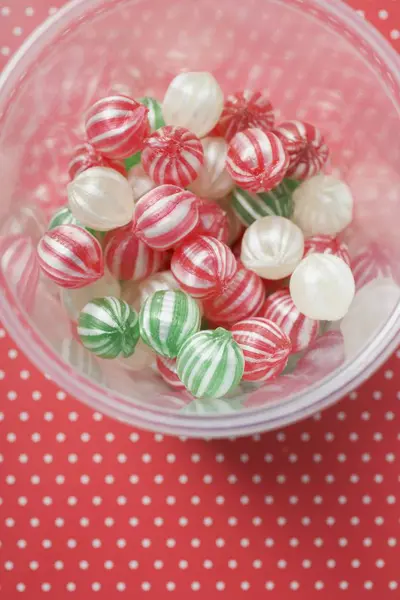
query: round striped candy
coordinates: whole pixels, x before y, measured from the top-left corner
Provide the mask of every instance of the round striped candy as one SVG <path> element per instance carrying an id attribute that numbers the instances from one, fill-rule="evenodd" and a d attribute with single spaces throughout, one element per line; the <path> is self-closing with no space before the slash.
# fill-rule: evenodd
<path id="1" fill-rule="evenodd" d="M 39 284 L 40 272 L 39 263 L 35 247 L 31 239 L 27 235 L 15 234 L 0 237 L 0 271 L 5 278 L 7 283 L 14 292 L 15 296 L 23 307 L 28 311 L 32 310 L 35 304 L 37 289 Z"/>
<path id="2" fill-rule="evenodd" d="M 265 381 L 276 377 L 283 371 L 286 366 L 292 346 L 289 338 L 285 332 L 275 323 L 267 319 L 261 317 L 257 318 L 254 317 L 249 319 L 240 321 L 231 328 L 232 335 L 234 339 L 239 345 L 243 352 L 245 362 L 243 380 L 248 381 Z"/>
<path id="3" fill-rule="evenodd" d="M 124 164 L 120 161 L 108 159 L 96 151 L 90 143 L 84 143 L 74 149 L 69 165 L 69 175 L 72 180 L 78 175 L 88 169 L 94 167 L 105 167 L 112 168 L 121 173 L 125 177 L 127 173 Z"/>
<path id="4" fill-rule="evenodd" d="M 44 234 L 39 242 L 37 250 L 40 266 L 46 276 L 59 286 L 67 288 L 78 288 L 83 287 L 100 279 L 104 273 L 104 265 L 101 245 L 96 238 L 84 229 L 74 225 L 61 225 Z"/>
<path id="5" fill-rule="evenodd" d="M 225 243 L 228 242 L 230 232 L 229 227 L 229 221 L 226 212 L 215 202 L 203 199 L 200 198 L 197 206 L 199 214 L 199 222 L 194 233 L 213 237 Z"/>
<path id="6" fill-rule="evenodd" d="M 162 185 L 150 191 L 139 199 L 136 205 L 133 223 L 133 230 L 139 239 L 152 248 L 160 250 L 166 250 L 174 247 L 193 231 L 197 225 L 199 220 L 198 207 L 198 198 L 190 192 L 173 185 Z"/>
<path id="7" fill-rule="evenodd" d="M 256 220 L 246 231 L 243 237 L 241 253 L 241 260 L 246 267 L 264 278 L 273 280 L 282 279 L 292 273 L 303 257 L 304 249 L 304 237 L 300 228 L 288 219 L 278 216 L 267 216 Z"/>
<path id="8" fill-rule="evenodd" d="M 106 265 L 116 279 L 126 281 L 130 280 L 137 281 L 141 281 L 160 270 L 164 262 L 165 258 L 164 253 L 151 248 L 140 239 L 137 236 L 132 230 L 132 225 L 129 224 L 121 228 L 108 232 L 104 240 L 104 257 Z"/>
<path id="9" fill-rule="evenodd" d="M 292 194 L 290 188 L 286 185 L 285 180 L 271 191 L 257 194 L 249 192 L 240 188 L 236 188 L 232 194 L 232 206 L 241 222 L 247 227 L 258 219 L 262 217 L 275 215 L 290 218 L 292 214 L 293 208 Z"/>
<path id="10" fill-rule="evenodd" d="M 222 293 L 226 290 L 237 270 L 237 262 L 231 250 L 222 242 L 212 237 L 200 235 L 177 248 L 172 256 L 171 269 L 181 288 L 196 298 L 204 299 Z"/>
<path id="11" fill-rule="evenodd" d="M 229 141 L 238 133 L 250 128 L 256 128 L 265 131 L 269 131 L 273 128 L 275 120 L 273 108 L 266 91 L 260 91 L 244 90 L 227 96 L 225 100 L 223 111 L 217 126 L 218 133 L 223 136 Z"/>
<path id="12" fill-rule="evenodd" d="M 275 292 L 267 298 L 259 314 L 259 315 L 276 323 L 287 335 L 291 339 L 293 353 L 300 352 L 308 347 L 314 342 L 318 335 L 319 329 L 319 322 L 309 318 L 300 313 L 296 307 L 292 299 L 288 287 Z"/>
<path id="13" fill-rule="evenodd" d="M 239 262 L 238 267 L 236 272 L 224 292 L 204 301 L 203 305 L 205 316 L 214 322 L 228 326 L 249 317 L 257 314 L 261 308 L 265 300 L 265 288 L 262 279 L 255 273 L 247 269 Z"/>
<path id="14" fill-rule="evenodd" d="M 104 98 L 95 103 L 88 111 L 85 124 L 87 137 L 90 144 L 99 152 L 110 158 L 121 159 L 127 158 L 142 149 L 145 138 L 150 134 L 150 128 L 148 117 L 148 108 L 142 104 L 126 96 L 115 95 Z"/>
<path id="15" fill-rule="evenodd" d="M 156 365 L 159 373 L 163 380 L 171 387 L 175 389 L 182 390 L 186 390 L 185 385 L 181 381 L 178 376 L 176 370 L 176 359 L 171 359 L 159 356 L 157 356 L 156 361 Z"/>
<path id="16" fill-rule="evenodd" d="M 58 209 L 52 216 L 48 225 L 48 230 L 50 230 L 61 225 L 75 225 L 79 227 L 83 228 L 87 230 L 101 242 L 105 233 L 96 231 L 88 227 L 84 227 L 74 216 L 68 206 L 65 206 Z"/>
<path id="17" fill-rule="evenodd" d="M 337 237 L 328 235 L 315 235 L 305 239 L 303 259 L 310 254 L 314 253 L 331 254 L 340 258 L 349 266 L 350 266 L 351 261 L 347 244 L 343 242 Z"/>
<path id="18" fill-rule="evenodd" d="M 95 298 L 83 308 L 78 321 L 78 334 L 84 346 L 94 354 L 105 359 L 113 359 L 121 356 L 126 358 L 132 355 L 139 340 L 139 321 L 137 313 L 125 302 L 115 297 Z"/>
<path id="19" fill-rule="evenodd" d="M 201 168 L 196 179 L 190 185 L 190 189 L 198 196 L 210 199 L 219 199 L 224 197 L 232 190 L 234 183 L 230 175 L 226 169 L 226 159 L 228 146 L 226 141 L 221 137 L 208 137 L 201 140 L 204 154 L 204 164 Z"/>
<path id="20" fill-rule="evenodd" d="M 186 340 L 200 329 L 201 319 L 200 312 L 197 302 L 182 290 L 171 290 L 169 291 L 158 291 L 147 299 L 140 311 L 140 334 L 143 341 L 158 354 L 171 358 L 175 358 L 183 344 Z"/>
<path id="21" fill-rule="evenodd" d="M 244 361 L 243 352 L 233 338 L 231 333 L 221 327 L 214 330 L 202 331 L 190 337 L 181 348 L 177 360 L 177 372 L 178 376 L 190 393 L 197 398 L 218 398 L 224 396 L 234 389 L 240 383 L 244 370 Z"/>
<path id="22" fill-rule="evenodd" d="M 366 247 L 361 248 L 355 257 L 351 260 L 351 267 L 355 281 L 357 291 L 366 285 L 376 279 L 386 278 L 398 281 L 393 271 L 393 264 L 391 264 L 390 256 L 385 255 L 381 246 L 373 243 Z"/>
<path id="23" fill-rule="evenodd" d="M 282 142 L 290 158 L 290 163 L 287 172 L 287 176 L 296 179 L 303 180 L 318 174 L 326 163 L 329 156 L 329 149 L 320 131 L 314 125 L 300 121 L 289 121 L 281 124 L 273 131 Z"/>
<path id="24" fill-rule="evenodd" d="M 85 227 L 89 227 L 99 231 L 107 231 L 124 225 L 131 221 L 134 209 L 133 195 L 131 186 L 127 179 L 113 169 L 102 167 L 92 167 L 79 175 L 67 186 L 69 207 L 73 214 Z"/>
<path id="25" fill-rule="evenodd" d="M 282 143 L 277 136 L 270 132 L 265 132 L 260 129 L 251 128 L 235 135 L 229 145 L 227 157 L 227 169 L 237 185 L 252 192 L 259 192 L 268 191 L 277 186 L 284 179 L 289 163 L 289 157 Z"/>
<path id="26" fill-rule="evenodd" d="M 190 131 L 181 127 L 165 126 L 152 134 L 146 141 L 142 153 L 142 165 L 145 171 L 157 185 L 168 184 L 175 185 L 185 188 L 196 179 L 204 162 L 204 152 L 200 139 Z"/>

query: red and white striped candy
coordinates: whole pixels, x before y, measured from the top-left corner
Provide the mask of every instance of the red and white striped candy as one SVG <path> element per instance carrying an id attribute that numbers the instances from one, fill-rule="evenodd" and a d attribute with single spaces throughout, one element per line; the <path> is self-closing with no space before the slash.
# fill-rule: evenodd
<path id="1" fill-rule="evenodd" d="M 212 237 L 200 235 L 181 245 L 174 252 L 171 262 L 171 269 L 182 290 L 199 299 L 208 298 L 222 293 L 226 290 L 237 270 L 237 262 L 229 247 L 222 242 Z"/>
<path id="2" fill-rule="evenodd" d="M 284 179 L 289 163 L 289 156 L 279 138 L 273 132 L 265 132 L 260 129 L 251 128 L 235 135 L 229 146 L 227 156 L 227 169 L 235 183 L 242 188 L 254 192 L 266 192 L 277 186 Z"/>
<path id="3" fill-rule="evenodd" d="M 237 271 L 230 281 L 228 286 L 223 293 L 204 301 L 203 306 L 205 316 L 215 323 L 228 326 L 257 314 L 260 310 L 265 300 L 265 287 L 261 278 L 255 273 L 247 269 L 238 261 Z"/>
<path id="4" fill-rule="evenodd" d="M 199 215 L 199 223 L 195 231 L 196 234 L 199 234 L 213 237 L 225 243 L 228 243 L 230 229 L 228 217 L 225 211 L 215 202 L 203 199 L 199 199 L 198 206 L 197 204 Z"/>
<path id="5" fill-rule="evenodd" d="M 89 168 L 101 166 L 102 167 L 112 168 L 120 173 L 124 176 L 126 176 L 127 172 L 123 162 L 116 160 L 108 159 L 97 152 L 90 143 L 85 143 L 75 148 L 69 164 L 69 175 L 72 180 L 81 173 L 89 169 Z"/>
<path id="6" fill-rule="evenodd" d="M 125 226 L 112 231 L 108 232 L 104 240 L 104 258 L 109 271 L 113 274 L 116 279 L 126 281 L 141 281 L 160 270 L 164 263 L 165 256 L 163 252 L 158 251 L 151 248 L 147 245 L 132 232 L 132 225 L 129 224 Z"/>
<path id="7" fill-rule="evenodd" d="M 171 387 L 175 389 L 182 390 L 186 389 L 184 385 L 179 378 L 176 372 L 176 359 L 171 359 L 163 357 L 157 355 L 156 360 L 156 365 L 159 373 L 164 381 Z"/>
<path id="8" fill-rule="evenodd" d="M 250 381 L 262 381 L 269 380 L 277 376 L 283 371 L 286 366 L 292 346 L 290 339 L 282 329 L 275 323 L 265 318 L 258 317 L 254 317 L 249 319 L 243 320 L 233 326 L 231 330 L 234 339 L 242 349 L 245 361 L 243 380 Z"/>
<path id="9" fill-rule="evenodd" d="M 275 322 L 287 334 L 291 341 L 292 345 L 292 351 L 295 353 L 305 349 L 316 339 L 319 331 L 319 322 L 303 315 L 299 311 L 296 307 L 291 297 L 289 290 L 286 288 L 277 291 L 268 297 L 258 315 Z"/>
<path id="10" fill-rule="evenodd" d="M 223 111 L 215 130 L 229 142 L 236 134 L 249 128 L 257 128 L 266 131 L 270 131 L 274 127 L 275 118 L 273 108 L 268 96 L 265 91 L 256 91 L 246 90 L 226 96 Z"/>
<path id="11" fill-rule="evenodd" d="M 0 269 L 9 286 L 13 291 L 17 299 L 25 309 L 30 310 L 33 308 L 40 275 L 39 264 L 36 251 L 31 239 L 27 236 L 17 234 L 5 236 L 0 238 Z"/>
<path id="12" fill-rule="evenodd" d="M 101 245 L 98 240 L 83 228 L 73 225 L 60 225 L 44 234 L 39 242 L 37 250 L 40 266 L 43 271 L 53 282 L 62 287 L 74 289 L 83 287 L 100 279 L 104 274 L 104 264 Z"/>
<path id="13" fill-rule="evenodd" d="M 314 125 L 300 121 L 289 121 L 280 124 L 274 131 L 282 142 L 290 158 L 290 163 L 286 175 L 287 177 L 302 180 L 307 179 L 319 173 L 327 161 L 329 156 L 329 150 L 320 131 Z"/>
<path id="14" fill-rule="evenodd" d="M 128 158 L 143 148 L 144 141 L 150 133 L 150 127 L 148 119 L 148 108 L 142 104 L 126 96 L 116 95 L 101 99 L 92 106 L 87 113 L 85 126 L 88 141 L 97 151 L 108 157 L 118 159 Z"/>
<path id="15" fill-rule="evenodd" d="M 396 273 L 393 269 L 391 263 L 390 258 L 383 253 L 381 248 L 375 244 L 371 244 L 371 245 L 362 249 L 351 261 L 351 267 L 355 281 L 357 291 L 372 281 L 378 278 L 394 278 L 397 282 L 399 277 L 396 277 Z"/>
<path id="16" fill-rule="evenodd" d="M 142 164 L 143 168 L 153 181 L 159 185 L 164 184 L 169 184 L 186 187 L 196 179 L 204 162 L 204 154 L 203 147 L 199 138 L 187 129 L 180 127 L 166 126 L 157 130 L 147 139 L 142 152 Z"/>
<path id="17" fill-rule="evenodd" d="M 305 239 L 304 248 L 304 253 L 303 258 L 312 253 L 323 253 L 335 255 L 340 258 L 350 267 L 350 257 L 347 245 L 338 238 L 334 236 L 326 235 L 316 235 Z"/>
<path id="18" fill-rule="evenodd" d="M 198 205 L 199 199 L 192 193 L 174 185 L 163 185 L 153 189 L 139 199 L 136 205 L 132 224 L 134 234 L 149 246 L 157 250 L 166 250 L 174 247 L 193 231 L 198 224 L 199 220 Z"/>

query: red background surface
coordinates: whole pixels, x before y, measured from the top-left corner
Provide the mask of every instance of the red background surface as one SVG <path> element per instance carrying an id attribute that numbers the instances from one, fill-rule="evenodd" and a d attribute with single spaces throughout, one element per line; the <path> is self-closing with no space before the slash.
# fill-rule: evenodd
<path id="1" fill-rule="evenodd" d="M 137 431 L 95 413 L 61 391 L 34 368 L 0 326 L 0 598 L 6 600 L 21 598 L 94 598 L 113 600 L 120 597 L 157 599 L 172 598 L 269 598 L 273 600 L 302 599 L 394 599 L 400 597 L 399 560 L 400 553 L 399 496 L 400 395 L 399 350 L 371 380 L 330 410 L 284 430 L 244 439 L 220 441 L 192 441 Z M 46 0 L 6 0 L 0 6 L 0 68 L 35 27 L 62 4 Z M 350 4 L 373 23 L 399 50 L 400 6 L 398 0 L 352 0 Z"/>

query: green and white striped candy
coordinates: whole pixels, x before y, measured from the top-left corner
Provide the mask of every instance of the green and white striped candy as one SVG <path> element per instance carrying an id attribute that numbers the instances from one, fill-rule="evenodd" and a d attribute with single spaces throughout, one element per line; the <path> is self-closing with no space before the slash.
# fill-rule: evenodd
<path id="1" fill-rule="evenodd" d="M 84 346 L 94 354 L 105 359 L 113 359 L 121 356 L 126 358 L 132 355 L 139 340 L 139 321 L 137 313 L 125 302 L 117 298 L 110 296 L 91 300 L 81 311 L 78 322 L 78 334 Z"/>
<path id="2" fill-rule="evenodd" d="M 64 206 L 57 210 L 52 217 L 48 225 L 48 230 L 51 230 L 61 225 L 75 225 L 84 229 L 85 229 L 100 241 L 101 241 L 105 234 L 105 232 L 98 232 L 90 228 L 84 227 L 75 217 L 70 210 L 68 206 Z"/>
<path id="3" fill-rule="evenodd" d="M 201 316 L 198 304 L 191 296 L 180 290 L 156 291 L 146 300 L 141 309 L 139 318 L 141 339 L 152 349 L 159 354 L 168 358 L 175 358 L 185 341 L 191 336 L 200 330 Z"/>
<path id="4" fill-rule="evenodd" d="M 243 353 L 239 346 L 234 340 L 230 332 L 222 328 L 214 330 L 202 331 L 188 339 L 179 352 L 177 360 L 177 374 L 190 393 L 197 398 L 220 398 L 227 394 L 239 384 L 244 370 L 244 360 Z"/>
<path id="5" fill-rule="evenodd" d="M 285 180 L 282 183 L 269 192 L 254 194 L 237 187 L 232 193 L 232 206 L 237 216 L 245 226 L 249 226 L 256 220 L 262 217 L 269 216 L 280 216 L 290 218 L 293 212 L 292 189 L 293 186 Z"/>
<path id="6" fill-rule="evenodd" d="M 162 113 L 161 104 L 155 99 L 151 97 L 148 96 L 141 98 L 137 101 L 149 108 L 148 118 L 151 130 L 152 133 L 161 127 L 165 126 L 165 122 Z M 127 171 L 131 170 L 135 166 L 140 163 L 141 159 L 141 152 L 137 152 L 132 156 L 124 160 Z"/>

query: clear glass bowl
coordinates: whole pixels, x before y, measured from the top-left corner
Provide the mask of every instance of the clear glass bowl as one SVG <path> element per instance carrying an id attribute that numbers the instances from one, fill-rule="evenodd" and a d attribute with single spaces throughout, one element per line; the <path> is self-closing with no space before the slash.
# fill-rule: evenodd
<path id="1" fill-rule="evenodd" d="M 246 5 L 233 8 L 231 0 L 168 0 L 74 0 L 34 33 L 6 68 L 0 79 L 0 145 L 2 176 L 0 211 L 0 307 L 3 323 L 30 359 L 67 391 L 94 408 L 136 426 L 185 436 L 215 437 L 248 434 L 283 426 L 329 405 L 367 378 L 394 349 L 399 340 L 400 315 L 398 286 L 400 194 L 398 169 L 400 162 L 400 81 L 397 55 L 373 28 L 340 2 L 332 0 L 247 0 Z M 316 345 L 290 367 L 295 370 L 257 389 L 245 384 L 227 400 L 199 402 L 168 388 L 151 368 L 133 372 L 121 365 L 92 358 L 79 345 L 60 304 L 57 290 L 38 275 L 35 247 L 53 208 L 64 203 L 68 158 L 72 148 L 82 137 L 82 115 L 96 98 L 117 90 L 138 97 L 148 94 L 161 98 L 170 80 L 180 69 L 213 71 L 226 93 L 247 87 L 268 88 L 279 119 L 298 117 L 315 123 L 326 135 L 332 151 L 330 169 L 350 183 L 356 200 L 356 218 L 348 234 L 359 291 L 348 321 L 341 326 L 345 342 L 337 324 L 327 329 Z"/>

